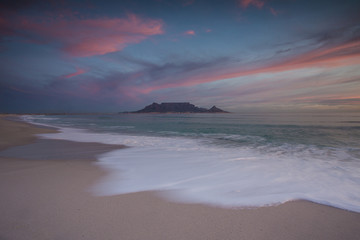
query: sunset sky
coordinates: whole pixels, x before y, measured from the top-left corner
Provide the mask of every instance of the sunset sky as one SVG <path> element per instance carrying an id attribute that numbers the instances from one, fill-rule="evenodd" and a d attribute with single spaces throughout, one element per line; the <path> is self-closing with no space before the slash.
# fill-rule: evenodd
<path id="1" fill-rule="evenodd" d="M 283 0 L 170 0 L 72 1 L 68 0 L 56 1 L 17 0 L 0 2 L 0 112 L 112 112 L 137 110 L 153 102 L 189 102 L 202 107 L 216 106 L 232 112 L 257 111 L 360 111 L 360 0 L 325 1 Z"/>

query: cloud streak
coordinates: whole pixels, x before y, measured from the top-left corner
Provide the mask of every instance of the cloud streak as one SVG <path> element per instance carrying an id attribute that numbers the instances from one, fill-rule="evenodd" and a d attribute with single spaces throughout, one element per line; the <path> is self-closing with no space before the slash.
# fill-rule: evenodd
<path id="1" fill-rule="evenodd" d="M 86 72 L 85 70 L 80 68 L 75 68 L 77 69 L 76 72 L 62 76 L 65 78 L 71 78 L 82 74 Z"/>
<path id="2" fill-rule="evenodd" d="M 146 85 L 139 86 L 139 91 L 144 93 L 150 93 L 150 92 L 167 88 L 187 87 L 233 78 L 268 73 L 274 73 L 309 68 L 331 68 L 345 66 L 350 66 L 360 64 L 360 41 L 356 41 L 329 48 L 316 50 L 288 59 L 273 63 L 268 63 L 258 67 L 253 67 L 249 65 L 234 67 L 228 67 L 220 61 L 216 61 L 214 65 L 210 64 L 211 68 L 207 63 L 197 65 L 193 63 L 189 64 L 194 68 L 190 70 L 184 66 L 177 69 L 177 77 L 173 77 L 172 80 L 167 79 L 150 82 L 150 85 Z M 170 65 L 164 67 L 163 71 L 170 70 Z"/>

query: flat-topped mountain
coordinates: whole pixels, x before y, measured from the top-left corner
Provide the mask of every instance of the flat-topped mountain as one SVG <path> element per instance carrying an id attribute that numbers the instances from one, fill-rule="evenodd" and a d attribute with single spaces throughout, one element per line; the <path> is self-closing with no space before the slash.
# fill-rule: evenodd
<path id="1" fill-rule="evenodd" d="M 229 113 L 220 109 L 215 106 L 209 109 L 197 107 L 195 105 L 191 104 L 188 102 L 175 102 L 163 103 L 159 104 L 154 102 L 150 105 L 149 105 L 142 109 L 134 112 L 132 113 Z"/>

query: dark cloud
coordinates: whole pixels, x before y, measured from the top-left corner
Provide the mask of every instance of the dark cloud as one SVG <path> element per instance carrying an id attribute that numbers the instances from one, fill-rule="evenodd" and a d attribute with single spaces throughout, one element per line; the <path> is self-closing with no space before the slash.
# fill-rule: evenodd
<path id="1" fill-rule="evenodd" d="M 114 73 L 114 76 L 110 77 L 112 79 L 122 79 L 131 84 L 133 84 L 140 88 L 153 87 L 157 86 L 161 87 L 162 84 L 167 85 L 172 85 L 175 87 L 181 85 L 182 81 L 194 75 L 201 74 L 205 72 L 213 71 L 215 69 L 220 69 L 225 66 L 234 63 L 234 59 L 230 57 L 220 57 L 212 59 L 195 61 L 193 60 L 184 61 L 176 58 L 176 56 L 165 60 L 162 64 L 149 61 L 124 55 L 117 55 L 116 60 L 120 64 L 124 62 L 136 65 L 138 69 L 137 71 L 125 74 L 123 73 Z M 134 84 L 134 76 L 136 76 L 137 81 Z"/>
<path id="2" fill-rule="evenodd" d="M 292 51 L 292 49 L 291 48 L 287 48 L 285 49 L 281 49 L 277 51 L 276 50 L 276 54 L 280 54 L 285 53 Z"/>
<path id="3" fill-rule="evenodd" d="M 349 42 L 353 41 L 360 40 L 360 21 L 358 24 L 336 28 L 327 29 L 314 34 L 310 37 L 308 38 L 312 38 L 314 39 L 319 43 L 325 46 Z"/>

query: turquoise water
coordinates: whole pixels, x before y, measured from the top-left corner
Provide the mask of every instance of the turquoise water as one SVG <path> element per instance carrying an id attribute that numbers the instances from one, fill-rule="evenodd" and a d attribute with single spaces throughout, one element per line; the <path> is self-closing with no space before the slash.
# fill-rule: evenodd
<path id="1" fill-rule="evenodd" d="M 111 195 L 152 190 L 161 191 L 169 200 L 185 202 L 198 202 L 221 206 L 258 206 L 280 203 L 296 199 L 305 199 L 346 209 L 360 212 L 360 114 L 345 114 L 198 114 L 125 114 L 103 115 L 37 116 L 24 116 L 25 121 L 59 127 L 63 132 L 56 134 L 47 134 L 42 137 L 57 139 L 66 139 L 76 141 L 124 144 L 131 148 L 111 152 L 98 157 L 98 164 L 109 171 L 109 175 L 94 186 L 93 191 L 95 195 Z"/>
<path id="2" fill-rule="evenodd" d="M 110 133 L 119 133 L 135 135 L 160 136 L 180 136 L 204 138 L 209 138 L 219 140 L 218 144 L 240 145 L 247 144 L 262 144 L 266 143 L 279 144 L 308 144 L 326 147 L 359 147 L 360 133 L 360 114 L 353 113 L 345 116 L 336 114 L 309 114 L 305 115 L 273 114 L 166 114 L 132 114 L 96 115 L 41 116 L 32 118 L 36 123 L 51 124 L 63 127 L 72 127 L 99 132 Z"/>

